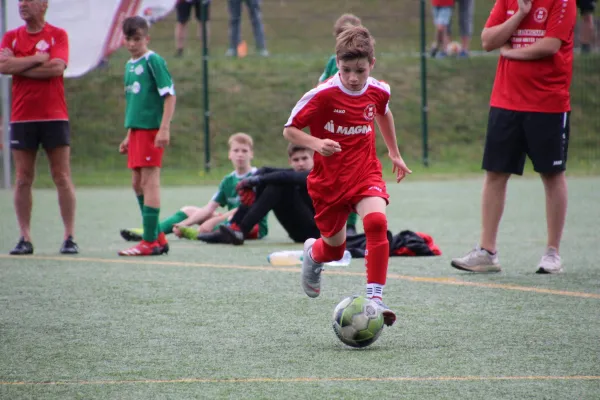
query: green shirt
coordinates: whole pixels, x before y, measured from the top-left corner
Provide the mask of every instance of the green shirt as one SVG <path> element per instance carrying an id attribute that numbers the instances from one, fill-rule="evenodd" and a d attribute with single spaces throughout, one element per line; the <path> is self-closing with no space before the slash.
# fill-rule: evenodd
<path id="1" fill-rule="evenodd" d="M 325 69 L 323 73 L 319 78 L 319 82 L 323 82 L 338 72 L 337 64 L 336 59 L 336 55 L 332 55 L 329 59 L 326 65 Z"/>
<path id="2" fill-rule="evenodd" d="M 152 129 L 160 128 L 163 112 L 164 96 L 168 94 L 175 95 L 174 85 L 165 61 L 162 57 L 151 51 L 149 51 L 141 57 L 135 60 L 129 60 L 126 65 L 124 77 L 126 103 L 125 122 L 125 128 Z"/>
<path id="3" fill-rule="evenodd" d="M 225 207 L 229 210 L 237 208 L 240 204 L 240 199 L 235 186 L 242 180 L 250 176 L 256 172 L 258 168 L 252 168 L 251 171 L 244 175 L 238 175 L 235 170 L 229 174 L 222 180 L 216 193 L 213 195 L 212 200 L 219 204 L 221 207 Z M 259 223 L 259 237 L 262 238 L 268 234 L 267 215 Z"/>

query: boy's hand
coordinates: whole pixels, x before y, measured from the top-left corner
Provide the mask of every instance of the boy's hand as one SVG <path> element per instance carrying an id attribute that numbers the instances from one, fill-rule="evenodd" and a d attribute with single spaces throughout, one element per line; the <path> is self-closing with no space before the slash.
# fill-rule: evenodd
<path id="1" fill-rule="evenodd" d="M 335 153 L 341 152 L 341 147 L 339 143 L 330 139 L 325 139 L 321 140 L 318 146 L 315 150 L 322 155 L 327 157 L 332 155 Z"/>
<path id="2" fill-rule="evenodd" d="M 127 154 L 128 152 L 129 135 L 127 135 L 125 139 L 120 143 L 119 148 L 119 152 L 122 154 Z"/>
<path id="3" fill-rule="evenodd" d="M 160 148 L 164 148 L 169 145 L 170 139 L 170 131 L 168 126 L 162 127 L 164 126 L 161 126 L 155 138 L 155 147 Z"/>
<path id="4" fill-rule="evenodd" d="M 411 174 L 412 172 L 406 165 L 404 161 L 401 156 L 390 156 L 391 159 L 393 164 L 393 173 L 396 173 L 397 177 L 397 182 L 399 182 L 406 177 L 407 174 Z"/>

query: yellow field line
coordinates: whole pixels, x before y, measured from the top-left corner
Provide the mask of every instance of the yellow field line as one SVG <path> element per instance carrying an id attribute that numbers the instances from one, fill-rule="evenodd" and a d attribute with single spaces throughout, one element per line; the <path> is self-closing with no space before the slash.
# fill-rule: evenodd
<path id="1" fill-rule="evenodd" d="M 202 378 L 158 379 L 120 380 L 76 381 L 0 381 L 0 386 L 35 385 L 109 385 L 132 384 L 166 384 L 189 383 L 291 383 L 318 382 L 359 382 L 364 381 L 387 382 L 424 382 L 479 381 L 581 381 L 600 380 L 600 376 L 584 376 L 451 376 L 429 377 L 338 377 L 321 378 L 311 377 L 287 378 L 232 378 L 228 379 Z"/>
<path id="2" fill-rule="evenodd" d="M 171 261 L 165 261 L 161 256 L 160 261 L 145 258 L 145 260 L 125 258 L 113 259 L 74 257 L 48 256 L 33 256 L 20 258 L 21 260 L 67 261 L 72 262 L 91 262 L 113 264 L 153 265 L 162 266 L 187 267 L 264 271 L 287 272 L 299 273 L 300 269 L 295 267 L 253 266 L 217 264 Z M 387 279 L 395 279 L 408 281 L 463 286 L 508 290 L 563 296 L 597 299 L 600 299 L 600 294 L 583 292 L 578 292 L 504 284 L 473 282 L 461 280 L 455 278 L 437 277 L 427 277 L 411 276 L 389 273 Z M 329 275 L 352 276 L 364 276 L 364 272 L 356 272 L 340 270 L 329 270 L 325 272 Z M 0 259 L 8 259 L 15 260 L 15 256 L 4 255 L 0 255 Z"/>

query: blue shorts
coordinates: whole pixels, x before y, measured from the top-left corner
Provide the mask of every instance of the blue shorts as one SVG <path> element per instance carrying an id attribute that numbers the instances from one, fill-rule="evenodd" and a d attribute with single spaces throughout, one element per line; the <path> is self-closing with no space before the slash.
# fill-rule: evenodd
<path id="1" fill-rule="evenodd" d="M 434 24 L 437 26 L 447 26 L 450 24 L 453 8 L 451 7 L 437 7 L 433 6 L 433 12 Z"/>

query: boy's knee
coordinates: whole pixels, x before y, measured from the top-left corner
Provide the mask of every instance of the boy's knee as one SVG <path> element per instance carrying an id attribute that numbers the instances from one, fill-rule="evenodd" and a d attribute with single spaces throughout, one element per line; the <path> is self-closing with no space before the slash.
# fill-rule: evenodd
<path id="1" fill-rule="evenodd" d="M 363 225 L 365 234 L 369 235 L 373 234 L 374 235 L 387 237 L 387 219 L 385 214 L 378 212 L 374 212 L 376 213 L 371 213 L 365 216 L 363 220 Z"/>

